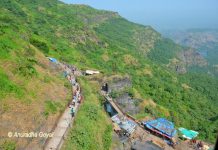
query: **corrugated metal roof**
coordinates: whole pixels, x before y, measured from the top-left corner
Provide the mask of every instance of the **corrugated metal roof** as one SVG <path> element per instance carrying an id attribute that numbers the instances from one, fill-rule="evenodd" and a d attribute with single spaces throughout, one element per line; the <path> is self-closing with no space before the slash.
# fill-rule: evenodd
<path id="1" fill-rule="evenodd" d="M 153 129 L 157 130 L 161 133 L 166 135 L 170 137 L 174 137 L 176 134 L 176 129 L 174 128 L 174 124 L 166 119 L 164 118 L 158 118 L 158 119 L 145 122 L 144 123 L 145 126 L 151 129 Z"/>

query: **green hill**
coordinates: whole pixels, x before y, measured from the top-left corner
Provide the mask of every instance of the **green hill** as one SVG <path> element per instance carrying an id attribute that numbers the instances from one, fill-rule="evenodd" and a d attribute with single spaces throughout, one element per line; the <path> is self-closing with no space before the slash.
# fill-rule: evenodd
<path id="1" fill-rule="evenodd" d="M 134 98 L 140 99 L 136 103 L 142 104 L 140 112 L 135 116 L 139 118 L 148 115 L 156 117 L 165 117 L 175 122 L 177 127 L 183 126 L 200 132 L 199 138 L 214 143 L 216 138 L 218 122 L 216 118 L 218 114 L 217 110 L 218 104 L 217 98 L 218 80 L 210 76 L 191 73 L 182 74 L 178 74 L 172 65 L 172 60 L 178 61 L 178 63 L 183 65 L 179 54 L 186 49 L 163 37 L 157 32 L 149 26 L 144 26 L 130 22 L 113 12 L 97 10 L 85 5 L 68 5 L 55 0 L 0 0 L 0 101 L 2 106 L 0 111 L 3 118 L 3 122 L 0 127 L 6 131 L 10 129 L 17 129 L 33 130 L 38 129 L 40 125 L 46 125 L 46 118 L 57 116 L 63 109 L 69 99 L 69 87 L 65 81 L 61 76 L 61 70 L 52 68 L 45 56 L 51 56 L 68 63 L 73 64 L 82 69 L 92 68 L 100 70 L 105 76 L 110 77 L 111 75 L 128 76 L 131 80 L 133 86 L 126 90 Z M 81 109 L 76 120 L 75 125 L 65 146 L 66 149 L 73 146 L 79 149 L 100 148 L 104 147 L 109 148 L 111 144 L 111 129 L 108 119 L 104 113 L 98 93 L 96 87 L 101 85 L 91 85 L 89 79 L 81 79 L 87 101 Z M 96 111 L 96 115 L 100 118 L 94 120 L 82 116 L 88 113 L 93 107 Z M 15 120 L 16 116 L 25 121 L 25 117 L 28 125 L 21 127 L 22 123 Z M 143 105 L 149 100 L 155 102 L 155 107 L 148 107 Z M 17 147 L 28 145 L 28 141 L 22 142 L 15 140 Z M 12 141 L 2 145 L 15 145 Z M 1 138 L 2 143 L 6 140 L 12 140 L 5 138 Z M 97 140 L 94 138 L 98 131 Z M 29 112 L 27 116 L 21 114 Z M 11 122 L 9 127 L 7 122 Z"/>

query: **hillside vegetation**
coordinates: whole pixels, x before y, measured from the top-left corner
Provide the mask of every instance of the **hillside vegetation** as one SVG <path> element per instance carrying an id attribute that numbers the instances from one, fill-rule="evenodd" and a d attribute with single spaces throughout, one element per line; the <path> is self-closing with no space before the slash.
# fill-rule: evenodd
<path id="1" fill-rule="evenodd" d="M 217 96 L 218 83 L 217 79 L 209 76 L 189 73 L 183 75 L 176 73 L 174 68 L 169 65 L 172 59 L 180 61 L 179 52 L 186 50 L 172 41 L 163 37 L 157 32 L 149 26 L 144 26 L 132 23 L 113 12 L 96 10 L 88 6 L 82 5 L 68 5 L 56 0 L 0 0 L 0 76 L 1 116 L 13 115 L 11 118 L 3 120 L 4 124 L 1 123 L 1 128 L 5 129 L 8 122 L 13 121 L 16 115 L 20 114 L 24 107 L 39 109 L 38 114 L 33 111 L 28 111 L 28 115 L 24 118 L 34 118 L 34 115 L 47 117 L 54 112 L 61 111 L 66 103 L 69 88 L 60 74 L 60 70 L 56 69 L 52 70 L 52 66 L 47 62 L 46 56 L 51 56 L 68 63 L 73 64 L 82 69 L 92 68 L 100 70 L 105 75 L 109 77 L 112 75 L 127 76 L 131 79 L 132 87 L 126 90 L 132 97 L 139 99 L 136 103 L 145 103 L 149 100 L 155 103 L 154 107 L 143 106 L 137 116 L 139 119 L 147 115 L 158 117 L 165 117 L 174 122 L 177 127 L 183 127 L 195 130 L 200 132 L 199 138 L 211 142 L 215 142 L 217 131 L 218 122 L 217 118 L 218 114 L 217 109 L 218 105 Z M 75 124 L 64 147 L 66 150 L 73 146 L 78 149 L 103 148 L 109 149 L 111 142 L 111 128 L 105 114 L 102 114 L 102 109 L 97 91 L 89 83 L 86 79 L 81 79 L 82 85 L 85 95 L 85 102 L 78 114 Z M 17 114 L 13 113 L 14 107 L 9 105 L 15 103 L 21 103 L 20 108 Z M 27 128 L 29 127 L 18 128 L 21 130 L 33 129 L 38 127 Z M 15 121 L 7 128 L 11 129 L 16 125 Z M 91 117 L 88 115 L 91 109 L 93 109 Z M 18 143 L 18 148 L 23 144 Z M 21 121 L 24 116 L 20 115 Z M 96 133 L 97 139 L 93 138 Z M 1 132 L 1 136 L 6 134 Z"/>

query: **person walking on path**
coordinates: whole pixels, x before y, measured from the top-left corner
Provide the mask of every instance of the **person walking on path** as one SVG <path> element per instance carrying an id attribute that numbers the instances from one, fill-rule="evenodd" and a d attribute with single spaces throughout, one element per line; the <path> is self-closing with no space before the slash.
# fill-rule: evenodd
<path id="1" fill-rule="evenodd" d="M 74 117 L 75 113 L 75 108 L 73 106 L 71 109 L 71 113 L 72 119 Z"/>

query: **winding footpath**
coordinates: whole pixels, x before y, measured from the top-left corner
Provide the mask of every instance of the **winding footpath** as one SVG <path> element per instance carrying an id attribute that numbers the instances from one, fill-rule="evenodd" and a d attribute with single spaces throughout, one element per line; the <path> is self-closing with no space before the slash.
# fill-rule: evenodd
<path id="1" fill-rule="evenodd" d="M 68 133 L 70 128 L 72 127 L 74 120 L 75 117 L 72 116 L 72 109 L 74 110 L 74 114 L 75 116 L 77 112 L 80 104 L 82 95 L 81 96 L 80 86 L 76 81 L 76 76 L 82 74 L 78 71 L 76 71 L 76 68 L 73 68 L 67 65 L 58 62 L 55 64 L 59 66 L 57 67 L 61 67 L 64 72 L 65 76 L 71 84 L 72 88 L 72 93 L 73 97 L 71 102 L 70 102 L 62 115 L 59 120 L 56 127 L 55 126 L 53 137 L 50 138 L 45 146 L 44 150 L 59 150 L 63 144 L 65 139 L 66 139 L 67 133 Z"/>

